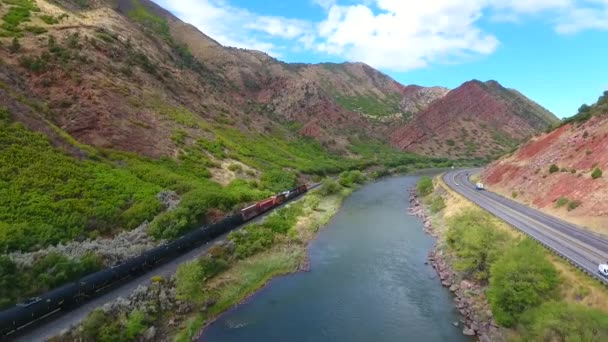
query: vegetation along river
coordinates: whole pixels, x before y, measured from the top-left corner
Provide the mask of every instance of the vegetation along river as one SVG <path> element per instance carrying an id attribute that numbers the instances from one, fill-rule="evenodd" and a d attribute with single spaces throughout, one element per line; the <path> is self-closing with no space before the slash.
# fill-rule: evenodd
<path id="1" fill-rule="evenodd" d="M 408 201 L 407 189 L 415 185 L 418 176 L 403 176 L 384 179 L 361 188 L 346 199 L 341 209 L 309 247 L 311 271 L 277 278 L 243 304 L 227 312 L 204 330 L 200 341 L 448 341 L 469 341 L 452 323 L 460 319 L 448 290 L 442 287 L 433 269 L 424 263 L 434 239 L 424 234 L 422 224 L 417 218 L 407 215 Z"/>

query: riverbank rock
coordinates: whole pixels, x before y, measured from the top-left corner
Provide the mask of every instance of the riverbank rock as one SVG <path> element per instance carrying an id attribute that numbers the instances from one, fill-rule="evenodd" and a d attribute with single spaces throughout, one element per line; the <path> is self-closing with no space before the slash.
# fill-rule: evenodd
<path id="1" fill-rule="evenodd" d="M 470 328 L 465 328 L 462 333 L 467 336 L 472 336 L 476 335 L 474 330 Z"/>
<path id="2" fill-rule="evenodd" d="M 143 340 L 147 341 L 151 341 L 155 338 L 156 334 L 156 328 L 155 326 L 151 326 L 144 332 L 142 336 Z"/>

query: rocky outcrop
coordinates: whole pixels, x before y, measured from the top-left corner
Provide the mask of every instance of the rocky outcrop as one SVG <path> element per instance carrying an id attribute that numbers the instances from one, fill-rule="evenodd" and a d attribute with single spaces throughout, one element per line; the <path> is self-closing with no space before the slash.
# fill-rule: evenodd
<path id="1" fill-rule="evenodd" d="M 500 329 L 493 319 L 492 313 L 486 298 L 484 288 L 479 284 L 462 278 L 451 266 L 447 260 L 446 256 L 437 243 L 436 243 L 428 256 L 428 262 L 436 271 L 443 286 L 449 289 L 454 295 L 455 306 L 463 317 L 460 322 L 463 327 L 462 334 L 469 336 L 477 336 L 480 341 L 486 342 L 502 340 Z M 426 209 L 417 196 L 415 189 L 410 189 L 410 204 L 409 213 L 421 219 L 424 224 L 424 231 L 433 236 L 438 237 L 439 235 L 434 228 L 429 215 Z M 453 322 L 454 327 L 460 327 L 459 322 Z"/>

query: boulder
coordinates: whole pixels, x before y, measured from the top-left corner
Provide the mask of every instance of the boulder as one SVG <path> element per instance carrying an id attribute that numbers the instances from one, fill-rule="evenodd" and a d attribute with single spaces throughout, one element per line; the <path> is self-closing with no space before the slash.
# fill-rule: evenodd
<path id="1" fill-rule="evenodd" d="M 475 331 L 469 328 L 465 327 L 465 328 L 462 333 L 467 336 L 473 336 L 475 335 Z"/>
<path id="2" fill-rule="evenodd" d="M 150 341 L 154 339 L 156 335 L 156 328 L 155 326 L 151 326 L 144 332 L 142 336 L 143 340 L 148 341 Z"/>

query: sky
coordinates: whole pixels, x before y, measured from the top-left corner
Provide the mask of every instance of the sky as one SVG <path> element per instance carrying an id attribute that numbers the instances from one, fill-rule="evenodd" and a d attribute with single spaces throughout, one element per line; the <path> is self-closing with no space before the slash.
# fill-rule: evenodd
<path id="1" fill-rule="evenodd" d="M 499 81 L 504 87 L 515 88 L 560 117 L 574 116 L 582 103 L 592 104 L 608 87 L 608 0 L 299 0 L 153 0 L 184 21 L 194 25 L 206 34 L 224 45 L 259 50 L 285 62 L 317 63 L 324 62 L 363 62 L 382 71 L 401 83 L 454 88 L 471 79 Z"/>

